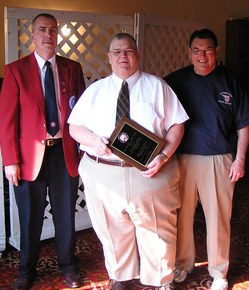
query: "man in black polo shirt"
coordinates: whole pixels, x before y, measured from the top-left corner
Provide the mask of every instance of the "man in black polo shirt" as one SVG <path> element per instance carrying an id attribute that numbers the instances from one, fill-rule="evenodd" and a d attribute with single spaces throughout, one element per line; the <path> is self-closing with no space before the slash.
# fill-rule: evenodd
<path id="1" fill-rule="evenodd" d="M 248 95 L 235 76 L 229 72 L 217 59 L 219 50 L 217 38 L 213 32 L 207 29 L 193 32 L 190 38 L 189 45 L 189 55 L 192 65 L 188 66 L 170 74 L 164 78 L 173 89 L 179 98 L 190 118 L 185 125 L 185 133 L 178 150 L 181 176 L 180 181 L 180 193 L 182 205 L 178 213 L 178 232 L 176 266 L 174 281 L 182 282 L 195 266 L 195 249 L 193 227 L 195 211 L 198 199 L 200 199 L 205 215 L 207 234 L 208 269 L 210 274 L 214 279 L 211 290 L 228 290 L 228 282 L 226 277 L 229 265 L 230 237 L 230 223 L 232 208 L 232 202 L 235 182 L 244 175 L 246 153 L 248 145 L 249 106 Z"/>

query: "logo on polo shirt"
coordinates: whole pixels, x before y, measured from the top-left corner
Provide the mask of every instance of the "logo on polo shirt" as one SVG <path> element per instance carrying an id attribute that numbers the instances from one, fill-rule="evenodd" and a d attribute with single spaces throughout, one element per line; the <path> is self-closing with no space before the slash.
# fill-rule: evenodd
<path id="1" fill-rule="evenodd" d="M 219 95 L 218 102 L 222 104 L 229 105 L 233 104 L 232 103 L 232 97 L 231 93 L 227 92 L 220 92 Z"/>

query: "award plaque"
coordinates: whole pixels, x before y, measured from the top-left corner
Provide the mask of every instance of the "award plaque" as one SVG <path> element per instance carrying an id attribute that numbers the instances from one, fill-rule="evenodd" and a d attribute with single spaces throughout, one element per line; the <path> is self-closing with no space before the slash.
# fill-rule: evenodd
<path id="1" fill-rule="evenodd" d="M 114 130 L 110 138 L 110 142 L 109 147 L 111 148 L 112 152 L 125 161 L 131 164 L 137 168 L 141 170 L 146 170 L 146 168 L 149 163 L 155 156 L 159 154 L 164 146 L 165 141 L 160 138 L 154 134 L 137 123 L 128 118 L 124 116 L 120 121 Z"/>

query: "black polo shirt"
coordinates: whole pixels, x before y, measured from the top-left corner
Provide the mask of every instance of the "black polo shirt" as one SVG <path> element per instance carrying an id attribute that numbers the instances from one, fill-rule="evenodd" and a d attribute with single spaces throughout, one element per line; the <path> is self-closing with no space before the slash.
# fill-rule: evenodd
<path id="1" fill-rule="evenodd" d="M 184 136 L 178 150 L 180 153 L 200 155 L 216 155 L 236 152 L 237 140 L 237 130 L 249 125 L 249 98 L 244 86 L 243 88 L 238 79 L 220 63 L 210 74 L 203 76 L 196 74 L 192 65 L 186 67 L 172 73 L 164 78 L 168 84 L 172 87 L 185 109 L 190 118 L 185 124 L 185 131 Z"/>

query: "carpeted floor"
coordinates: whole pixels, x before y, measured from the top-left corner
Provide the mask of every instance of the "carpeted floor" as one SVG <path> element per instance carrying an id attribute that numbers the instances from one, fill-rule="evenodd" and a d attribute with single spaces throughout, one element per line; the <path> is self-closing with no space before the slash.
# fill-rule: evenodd
<path id="1" fill-rule="evenodd" d="M 237 183 L 235 192 L 232 222 L 231 259 L 230 267 L 228 275 L 230 290 L 249 289 L 249 191 L 249 179 L 247 176 Z M 102 248 L 100 243 L 92 229 L 88 229 L 77 233 L 77 256 L 79 260 L 79 267 L 82 278 L 82 285 L 79 289 L 108 289 L 108 276 L 105 269 Z M 196 268 L 183 283 L 176 284 L 176 290 L 202 290 L 209 289 L 212 281 L 207 271 L 205 237 L 205 223 L 201 206 L 198 206 L 196 216 L 195 225 L 195 229 L 197 252 Z M 32 289 L 39 290 L 67 289 L 62 280 L 57 268 L 57 263 L 53 246 L 53 239 L 41 242 L 41 253 L 38 267 L 39 277 L 37 281 L 33 285 Z M 11 283 L 17 273 L 19 257 L 19 252 L 9 246 L 0 261 L 0 290 L 6 290 L 11 289 Z M 153 290 L 153 287 L 146 287 L 140 284 L 136 281 L 132 281 L 129 285 L 130 290 L 137 290 L 141 289 L 148 290 Z"/>

